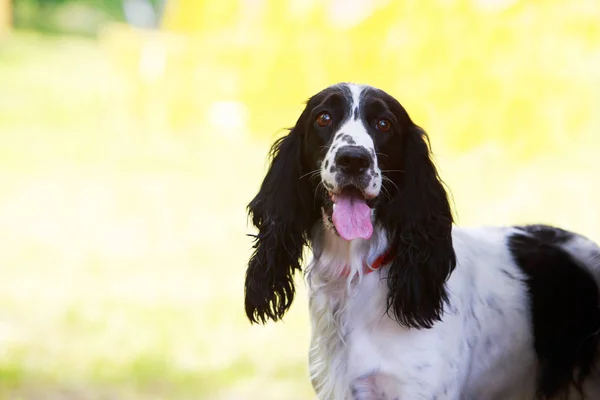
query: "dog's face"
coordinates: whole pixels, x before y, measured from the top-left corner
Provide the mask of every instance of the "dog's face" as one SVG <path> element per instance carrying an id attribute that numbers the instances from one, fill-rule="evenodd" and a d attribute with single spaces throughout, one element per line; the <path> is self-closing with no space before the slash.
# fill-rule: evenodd
<path id="1" fill-rule="evenodd" d="M 281 319 L 291 304 L 295 293 L 293 277 L 295 271 L 300 270 L 303 248 L 318 222 L 337 233 L 347 241 L 369 239 L 376 225 L 386 234 L 393 260 L 387 271 L 388 294 L 387 306 L 399 322 L 407 326 L 427 327 L 440 318 L 446 296 L 444 281 L 456 264 L 451 235 L 452 217 L 446 193 L 431 159 L 425 132 L 415 124 L 397 100 L 381 90 L 368 86 L 342 83 L 327 88 L 311 97 L 296 124 L 287 135 L 275 142 L 271 151 L 272 161 L 258 193 L 247 207 L 258 232 L 246 274 L 246 313 L 252 322 Z"/>
<path id="2" fill-rule="evenodd" d="M 399 152 L 401 144 L 400 135 L 409 128 L 407 115 L 396 100 L 384 92 L 371 87 L 351 84 L 340 84 L 325 89 L 310 99 L 305 110 L 306 117 L 300 120 L 305 137 L 304 157 L 312 174 L 311 180 L 320 179 L 320 184 L 315 187 L 320 202 L 325 228 L 334 229 L 344 240 L 352 240 L 358 238 L 367 239 L 373 234 L 373 224 L 376 216 L 375 209 L 382 190 L 382 183 L 387 174 L 393 174 L 400 171 Z"/>

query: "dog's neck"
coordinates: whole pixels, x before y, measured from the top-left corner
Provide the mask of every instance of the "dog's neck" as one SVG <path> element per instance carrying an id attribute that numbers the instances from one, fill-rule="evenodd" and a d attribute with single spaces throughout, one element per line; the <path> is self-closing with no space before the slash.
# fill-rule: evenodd
<path id="1" fill-rule="evenodd" d="M 375 225 L 372 237 L 368 240 L 358 239 L 347 241 L 343 239 L 331 228 L 318 223 L 313 230 L 310 241 L 313 254 L 313 259 L 307 270 L 309 279 L 323 283 L 331 283 L 346 280 L 351 281 L 362 276 L 368 268 L 372 267 L 381 256 L 386 254 L 388 250 L 388 243 L 386 231 L 379 225 Z"/>
<path id="2" fill-rule="evenodd" d="M 346 389 L 338 386 L 343 380 L 329 379 L 329 377 L 344 374 L 345 368 L 344 342 L 348 327 L 347 311 L 348 301 L 354 289 L 358 288 L 365 275 L 365 265 L 370 265 L 388 250 L 388 242 L 385 230 L 376 224 L 373 234 L 369 240 L 359 239 L 347 241 L 338 236 L 332 228 L 317 224 L 311 237 L 311 245 L 313 252 L 313 258 L 307 269 L 307 282 L 309 289 L 309 304 L 312 327 L 311 349 L 309 354 L 311 379 L 315 388 L 322 398 L 331 398 L 334 393 L 342 393 Z"/>

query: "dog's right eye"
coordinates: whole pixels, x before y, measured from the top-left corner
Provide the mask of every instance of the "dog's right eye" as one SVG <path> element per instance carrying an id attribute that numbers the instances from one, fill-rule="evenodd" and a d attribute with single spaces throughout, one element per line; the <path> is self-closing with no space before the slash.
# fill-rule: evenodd
<path id="1" fill-rule="evenodd" d="M 330 114 L 326 112 L 322 112 L 317 116 L 316 121 L 317 125 L 321 127 L 325 127 L 330 125 L 332 123 L 332 119 Z"/>

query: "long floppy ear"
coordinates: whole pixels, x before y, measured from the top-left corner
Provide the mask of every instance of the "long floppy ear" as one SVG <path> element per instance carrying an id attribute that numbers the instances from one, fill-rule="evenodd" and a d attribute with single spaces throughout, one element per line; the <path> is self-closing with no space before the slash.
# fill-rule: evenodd
<path id="1" fill-rule="evenodd" d="M 451 233 L 453 220 L 451 210 L 445 190 L 430 156 L 427 135 L 422 129 L 411 123 L 411 128 L 404 132 L 400 158 L 398 161 L 401 166 L 400 171 L 390 172 L 388 176 L 394 184 L 386 189 L 392 191 L 397 190 L 395 196 L 384 206 L 381 220 L 390 234 L 391 249 L 395 256 L 389 270 L 387 308 L 388 313 L 396 318 L 399 323 L 407 327 L 430 328 L 443 314 L 444 304 L 447 300 L 446 281 L 456 264 L 456 258 L 453 246 Z"/>
<path id="2" fill-rule="evenodd" d="M 271 151 L 272 162 L 258 194 L 248 205 L 248 212 L 259 233 L 255 236 L 254 251 L 248 263 L 245 282 L 245 309 L 247 316 L 252 323 L 266 323 L 268 319 L 275 321 L 281 319 L 292 303 L 295 294 L 294 273 L 301 268 L 302 250 L 307 240 L 308 232 L 319 216 L 313 202 L 314 191 L 304 173 L 302 154 L 303 137 L 300 120 L 288 135 L 281 138 L 273 144 Z"/>

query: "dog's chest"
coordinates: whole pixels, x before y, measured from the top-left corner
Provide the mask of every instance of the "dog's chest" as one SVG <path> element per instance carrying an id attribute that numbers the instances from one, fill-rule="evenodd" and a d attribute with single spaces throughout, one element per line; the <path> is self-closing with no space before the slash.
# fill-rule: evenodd
<path id="1" fill-rule="evenodd" d="M 498 338 L 489 336 L 489 332 L 480 332 L 476 335 L 468 329 L 470 315 L 461 311 L 463 303 L 456 298 L 452 298 L 454 304 L 441 322 L 431 329 L 421 330 L 404 328 L 386 314 L 387 285 L 381 274 L 387 273 L 385 269 L 364 276 L 358 284 L 349 287 L 345 281 L 334 285 L 314 285 L 310 287 L 310 315 L 312 323 L 312 336 L 309 360 L 312 383 L 320 399 L 350 399 L 350 389 L 355 379 L 377 373 L 393 377 L 393 387 L 398 388 L 399 392 L 414 398 L 433 393 L 445 398 L 444 393 L 459 391 L 466 393 L 501 392 L 493 383 L 500 380 L 499 387 L 520 381 L 517 375 L 529 369 L 529 359 L 521 354 L 522 365 L 516 367 L 513 358 L 511 370 L 504 370 L 503 361 L 510 362 L 511 356 L 491 356 L 489 348 L 483 349 L 488 342 L 504 349 L 501 353 L 507 353 L 509 346 Z M 470 360 L 474 354 L 481 354 L 475 359 L 482 359 L 484 364 L 496 365 L 491 370 L 479 363 L 472 364 Z M 519 344 L 512 341 L 513 347 L 522 348 Z M 514 388 L 519 392 L 524 388 Z M 480 316 L 480 320 L 489 324 Z"/>
<path id="2" fill-rule="evenodd" d="M 345 398 L 343 394 L 347 394 L 352 380 L 359 376 L 370 365 L 382 365 L 385 361 L 385 346 L 382 340 L 388 327 L 389 318 L 385 314 L 385 288 L 380 286 L 379 271 L 363 276 L 359 284 L 348 286 L 347 282 L 341 282 L 323 287 L 310 288 L 310 315 L 312 323 L 312 332 L 311 347 L 309 356 L 311 379 L 319 398 Z"/>

